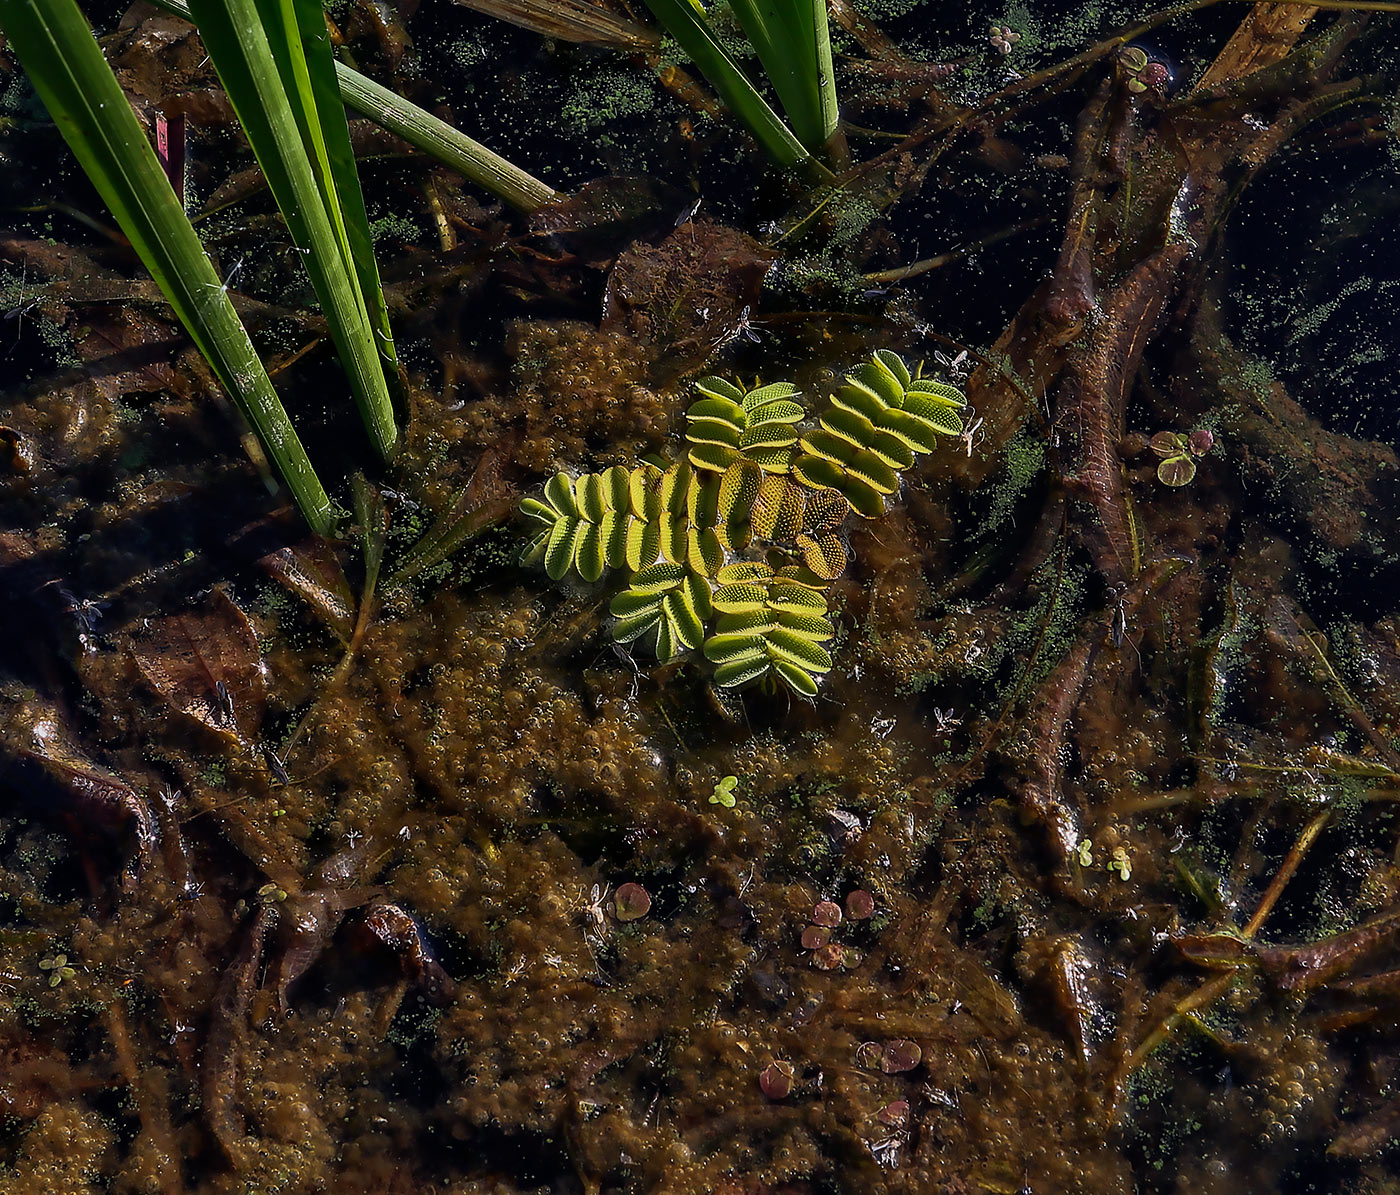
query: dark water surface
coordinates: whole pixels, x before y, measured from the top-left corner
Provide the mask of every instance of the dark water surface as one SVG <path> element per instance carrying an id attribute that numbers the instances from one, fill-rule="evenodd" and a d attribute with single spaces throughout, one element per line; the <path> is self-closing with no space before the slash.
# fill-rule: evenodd
<path id="1" fill-rule="evenodd" d="M 1129 37 L 1150 67 L 1099 43 L 1146 16 L 1125 7 L 973 6 L 954 20 L 912 0 L 880 0 L 860 34 L 838 33 L 839 84 L 854 168 L 829 196 L 768 173 L 723 118 L 695 110 L 654 58 L 553 40 L 456 6 L 376 26 L 367 7 L 335 12 L 361 65 L 571 194 L 558 210 L 518 218 L 371 130 L 359 130 L 369 203 L 412 387 L 401 462 L 374 473 L 278 225 L 198 53 L 134 9 L 107 44 L 143 114 L 176 96 L 192 119 L 191 203 L 310 446 L 347 509 L 353 469 L 369 468 L 371 497 L 336 544 L 310 540 L 243 451 L 233 418 L 36 108 L 7 66 L 1 336 L 13 379 L 0 423 L 0 1191 L 586 1193 L 1393 1192 L 1400 982 L 1400 558 L 1397 554 L 1397 24 L 1386 14 L 1208 7 Z M 854 365 L 887 347 L 964 387 L 969 430 L 910 467 L 882 518 L 847 517 L 837 536 L 850 563 L 830 587 L 834 665 L 809 701 L 780 686 L 722 689 L 698 652 L 668 665 L 612 641 L 608 605 L 623 579 L 553 581 L 518 559 L 527 533 L 512 511 L 548 479 L 676 454 L 698 375 L 795 382 L 818 410 Z M 452 559 L 401 578 L 414 543 L 450 508 L 472 533 Z M 1164 484 L 1160 434 L 1180 434 L 1177 487 Z M 1021 34 L 1005 57 L 988 43 L 993 23 Z"/>

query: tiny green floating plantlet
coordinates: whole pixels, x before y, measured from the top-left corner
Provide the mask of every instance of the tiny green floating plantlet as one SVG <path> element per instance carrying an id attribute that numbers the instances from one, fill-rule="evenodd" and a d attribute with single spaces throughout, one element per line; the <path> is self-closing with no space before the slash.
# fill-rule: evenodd
<path id="1" fill-rule="evenodd" d="M 1197 429 L 1188 436 L 1177 432 L 1163 431 L 1153 436 L 1150 442 L 1151 451 L 1160 458 L 1157 470 L 1158 479 L 1164 484 L 1174 488 L 1185 486 L 1193 480 L 1197 472 L 1196 459 L 1208 453 L 1214 445 L 1214 435 L 1209 429 Z"/>
<path id="2" fill-rule="evenodd" d="M 629 585 L 612 599 L 613 637 L 620 644 L 643 643 L 664 663 L 697 649 L 715 666 L 715 683 L 727 689 L 777 681 L 808 697 L 833 663 L 827 647 L 834 636 L 825 589 L 849 564 L 841 530 L 848 517 L 878 518 L 899 486 L 900 474 L 944 438 L 962 435 L 964 394 L 945 382 L 912 374 L 899 354 L 881 349 L 849 374 L 813 427 L 799 428 L 808 415 L 795 384 L 780 382 L 745 389 L 717 377 L 701 378 L 688 418 L 682 459 L 614 468 L 573 478 L 561 471 L 548 481 L 541 496 L 524 498 L 520 510 L 536 526 L 521 562 L 542 563 L 549 578 L 560 581 L 572 571 L 585 582 L 597 582 L 608 570 L 627 569 Z"/>

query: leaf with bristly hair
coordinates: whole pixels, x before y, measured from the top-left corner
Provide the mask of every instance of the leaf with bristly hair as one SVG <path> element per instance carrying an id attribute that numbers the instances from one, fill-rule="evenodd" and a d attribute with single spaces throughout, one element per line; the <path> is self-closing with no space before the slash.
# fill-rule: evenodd
<path id="1" fill-rule="evenodd" d="M 811 696 L 817 692 L 816 676 L 832 668 L 832 659 L 824 646 L 834 635 L 834 629 L 826 615 L 826 600 L 820 592 L 775 573 L 769 566 L 756 562 L 742 562 L 722 568 L 716 578 L 719 586 L 713 596 L 717 630 L 704 641 L 704 656 L 716 665 L 715 682 L 721 688 L 740 687 L 775 677 L 802 695 Z"/>
<path id="2" fill-rule="evenodd" d="M 521 511 L 539 525 L 526 558 L 541 559 L 552 577 L 572 567 L 586 580 L 625 563 L 633 573 L 631 585 L 612 601 L 617 642 L 646 641 L 663 661 L 701 645 L 720 688 L 781 684 L 809 698 L 818 691 L 818 677 L 833 667 L 828 647 L 835 634 L 824 589 L 849 566 L 843 528 L 851 512 L 874 519 L 900 484 L 900 474 L 944 435 L 961 429 L 962 394 L 948 383 L 918 377 L 893 351 L 881 350 L 853 370 L 815 427 L 797 435 L 803 409 L 791 382 L 745 388 L 714 376 L 701 379 L 688 416 L 686 455 L 663 469 L 653 465 L 550 480 L 543 499 L 525 499 Z"/>
<path id="3" fill-rule="evenodd" d="M 966 401 L 960 391 L 946 383 L 914 376 L 898 353 L 878 349 L 871 360 L 855 367 L 832 398 L 832 407 L 821 416 L 819 428 L 803 436 L 792 466 L 794 476 L 807 486 L 841 493 L 862 517 L 878 517 L 884 510 L 883 497 L 897 489 L 897 474 L 913 464 L 917 455 L 932 451 L 940 436 L 960 436 L 964 426 L 959 411 Z"/>
<path id="4" fill-rule="evenodd" d="M 629 587 L 611 600 L 610 611 L 616 619 L 613 629 L 615 641 L 624 644 L 639 640 L 648 644 L 661 662 L 665 663 L 683 652 L 700 646 L 704 636 L 704 625 L 711 615 L 711 590 L 707 580 L 680 564 L 660 562 L 637 573 Z"/>
<path id="5" fill-rule="evenodd" d="M 688 462 L 697 469 L 722 472 L 738 461 L 751 461 L 769 474 L 786 474 L 798 436 L 794 426 L 805 416 L 805 410 L 797 398 L 800 392 L 792 383 L 772 383 L 746 391 L 722 379 L 708 376 L 696 384 L 701 396 L 687 411 Z"/>
<path id="6" fill-rule="evenodd" d="M 550 579 L 561 580 L 572 568 L 582 580 L 591 583 L 600 579 L 605 571 L 628 564 L 637 569 L 655 562 L 659 549 L 659 526 L 634 516 L 634 473 L 618 465 L 608 470 L 571 479 L 567 473 L 559 472 L 545 485 L 543 500 L 528 496 L 520 502 L 520 512 L 536 529 L 521 555 L 521 564 L 543 562 Z M 643 508 L 651 508 L 644 473 L 639 500 Z"/>

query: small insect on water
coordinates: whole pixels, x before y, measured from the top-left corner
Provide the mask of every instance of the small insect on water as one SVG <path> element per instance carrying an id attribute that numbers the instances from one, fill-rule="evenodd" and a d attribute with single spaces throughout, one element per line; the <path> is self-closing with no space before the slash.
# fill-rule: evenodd
<path id="1" fill-rule="evenodd" d="M 1125 641 L 1132 647 L 1141 665 L 1141 653 L 1136 644 L 1128 635 L 1129 618 L 1126 603 L 1126 588 L 1118 585 L 1111 593 L 1112 608 L 1109 629 L 1110 639 L 1115 649 L 1120 649 Z"/>
<path id="2" fill-rule="evenodd" d="M 205 289 L 216 291 L 226 296 L 231 288 L 235 283 L 243 267 L 245 259 L 240 257 L 235 263 L 221 283 L 202 283 Z"/>
<path id="3" fill-rule="evenodd" d="M 732 334 L 737 338 L 742 338 L 757 344 L 760 340 L 760 334 L 756 327 L 756 322 L 751 319 L 752 308 L 746 304 L 741 310 Z"/>
<path id="4" fill-rule="evenodd" d="M 264 760 L 267 765 L 277 784 L 286 786 L 291 784 L 291 777 L 287 771 L 285 761 L 269 746 L 264 744 L 261 749 Z"/>
<path id="5" fill-rule="evenodd" d="M 232 697 L 224 680 L 218 680 L 215 684 L 215 703 L 213 711 L 213 716 L 216 723 L 221 726 L 234 726 L 236 721 Z"/>
<path id="6" fill-rule="evenodd" d="M 595 932 L 601 932 L 606 925 L 606 915 L 605 902 L 611 888 L 607 885 L 594 884 L 588 897 L 588 902 L 583 909 L 583 913 L 586 929 L 591 929 Z"/>
<path id="7" fill-rule="evenodd" d="M 693 220 L 702 204 L 703 200 L 701 197 L 697 197 L 692 204 L 681 212 L 674 221 L 674 228 L 678 229 L 687 223 Z"/>
<path id="8" fill-rule="evenodd" d="M 967 458 L 971 458 L 975 445 L 986 435 L 982 431 L 984 419 L 979 416 L 969 421 L 957 439 L 966 447 Z M 969 417 L 976 413 L 969 411 Z"/>
<path id="9" fill-rule="evenodd" d="M 971 369 L 971 363 L 968 350 L 964 349 L 951 357 L 940 351 L 935 350 L 933 354 L 934 360 L 951 381 L 956 385 Z"/>

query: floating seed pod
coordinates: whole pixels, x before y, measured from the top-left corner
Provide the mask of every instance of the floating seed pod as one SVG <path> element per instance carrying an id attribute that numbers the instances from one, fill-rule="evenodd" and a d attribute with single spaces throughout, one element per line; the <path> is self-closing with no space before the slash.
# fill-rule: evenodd
<path id="1" fill-rule="evenodd" d="M 759 1082 L 760 1089 L 766 1098 L 775 1101 L 785 1099 L 792 1090 L 795 1071 L 791 1063 L 784 1060 L 774 1060 L 760 1073 Z"/>
<path id="2" fill-rule="evenodd" d="M 846 915 L 853 920 L 866 920 L 873 916 L 876 907 L 874 898 L 870 892 L 864 889 L 856 889 L 848 894 L 845 901 Z"/>
<path id="3" fill-rule="evenodd" d="M 907 1039 L 895 1039 L 885 1042 L 880 1061 L 880 1067 L 886 1073 L 901 1073 L 913 1069 L 918 1066 L 922 1058 L 922 1048 L 914 1041 Z"/>
<path id="4" fill-rule="evenodd" d="M 614 895 L 614 914 L 619 922 L 630 922 L 644 917 L 650 910 L 652 903 L 650 895 L 642 885 L 634 882 L 629 882 L 619 885 Z"/>

